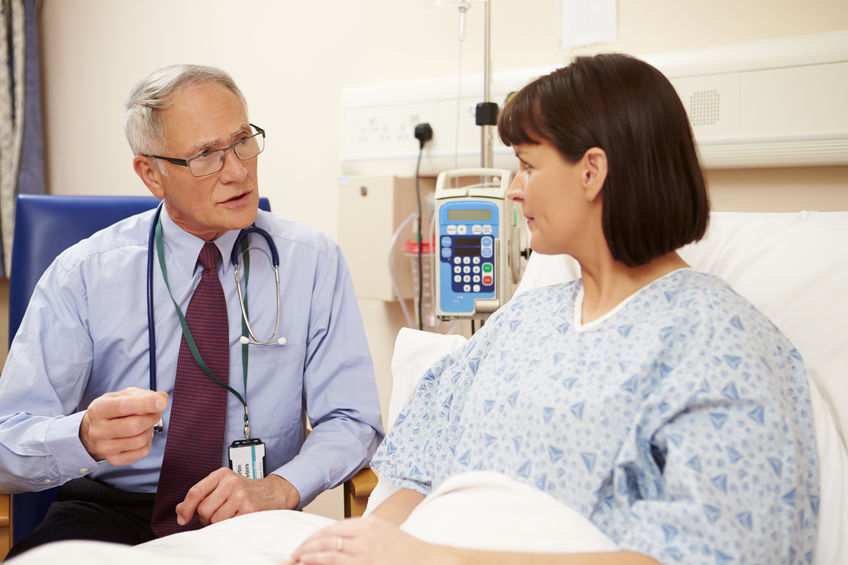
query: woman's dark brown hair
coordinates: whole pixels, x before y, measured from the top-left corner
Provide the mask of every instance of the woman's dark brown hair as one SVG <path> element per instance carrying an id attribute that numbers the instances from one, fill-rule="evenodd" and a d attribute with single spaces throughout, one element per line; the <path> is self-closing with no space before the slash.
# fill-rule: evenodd
<path id="1" fill-rule="evenodd" d="M 606 152 L 608 163 L 608 173 L 601 193 L 603 201 L 602 223 L 604 235 L 613 257 L 629 266 L 639 266 L 703 237 L 709 220 L 709 202 L 690 127 L 684 107 L 671 84 L 657 69 L 635 58 L 619 54 L 603 54 L 590 57 L 578 57 L 572 64 L 532 81 L 509 100 L 499 118 L 499 134 L 506 145 L 549 143 L 570 163 L 577 163 L 589 148 L 598 147 Z"/>

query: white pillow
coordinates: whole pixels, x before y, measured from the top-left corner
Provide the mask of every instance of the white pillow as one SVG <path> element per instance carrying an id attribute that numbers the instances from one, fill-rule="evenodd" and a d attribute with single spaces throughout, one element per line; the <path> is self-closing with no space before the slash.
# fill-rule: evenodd
<path id="1" fill-rule="evenodd" d="M 580 267 L 576 260 L 567 255 L 546 255 L 538 253 L 533 253 L 528 261 L 521 280 L 515 291 L 516 295 L 530 289 L 558 284 L 577 279 L 580 275 Z"/>
<path id="2" fill-rule="evenodd" d="M 402 328 L 396 337 L 391 366 L 393 378 L 391 396 L 386 423 L 386 433 L 388 433 L 397 417 L 414 391 L 420 378 L 436 361 L 462 347 L 467 342 L 465 337 L 458 335 L 448 335 L 419 331 L 406 328 Z"/>

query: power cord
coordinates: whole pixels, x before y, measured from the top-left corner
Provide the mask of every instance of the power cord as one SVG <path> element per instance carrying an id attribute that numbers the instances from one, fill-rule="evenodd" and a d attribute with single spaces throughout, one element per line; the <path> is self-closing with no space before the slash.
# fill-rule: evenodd
<path id="1" fill-rule="evenodd" d="M 417 208 L 417 254 L 418 276 L 418 298 L 417 309 L 418 329 L 423 331 L 423 263 L 422 252 L 423 248 L 422 225 L 422 208 L 420 188 L 420 167 L 425 144 L 433 139 L 433 130 L 429 123 L 424 122 L 416 125 L 414 129 L 414 136 L 419 142 L 419 150 L 417 160 L 415 175 L 415 184 Z M 431 273 L 431 286 L 434 284 L 433 277 L 435 273 Z"/>

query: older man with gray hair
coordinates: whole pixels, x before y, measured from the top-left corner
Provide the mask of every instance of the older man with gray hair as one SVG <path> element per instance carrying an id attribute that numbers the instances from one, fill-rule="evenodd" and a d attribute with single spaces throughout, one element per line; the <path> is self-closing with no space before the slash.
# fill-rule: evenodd
<path id="1" fill-rule="evenodd" d="M 73 246 L 59 256 L 40 280 L 11 349 L 0 382 L 0 489 L 17 493 L 63 485 L 43 524 L 12 549 L 11 556 L 47 542 L 70 539 L 90 539 L 133 544 L 259 510 L 301 508 L 322 491 L 340 483 L 367 463 L 382 435 L 373 370 L 348 271 L 338 247 L 325 237 L 297 224 L 258 210 L 257 160 L 264 147 L 267 131 L 249 121 L 244 96 L 228 74 L 208 66 L 177 65 L 155 71 L 134 89 L 127 104 L 126 132 L 138 177 L 163 204 L 155 210 L 130 217 Z M 150 389 L 148 325 L 154 325 L 155 390 Z M 147 284 L 152 284 L 154 320 L 149 317 L 144 299 Z M 156 258 L 151 280 L 146 271 L 148 256 Z"/>

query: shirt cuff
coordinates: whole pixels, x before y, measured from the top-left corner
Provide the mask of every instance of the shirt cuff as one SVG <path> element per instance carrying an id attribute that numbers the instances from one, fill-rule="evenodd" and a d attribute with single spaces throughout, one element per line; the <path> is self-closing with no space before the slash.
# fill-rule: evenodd
<path id="1" fill-rule="evenodd" d="M 308 462 L 306 457 L 300 456 L 296 457 L 273 472 L 275 474 L 283 478 L 292 484 L 299 494 L 300 498 L 298 509 L 301 509 L 310 503 L 319 494 L 331 486 L 323 482 L 323 473 L 312 464 Z"/>
<path id="2" fill-rule="evenodd" d="M 86 475 L 93 471 L 97 466 L 97 462 L 93 459 L 81 442 L 79 435 L 80 424 L 85 412 L 82 411 L 71 415 L 57 418 L 51 421 L 47 428 L 45 439 L 45 445 L 54 460 L 59 472 L 59 480 L 64 483 L 68 480 Z"/>

